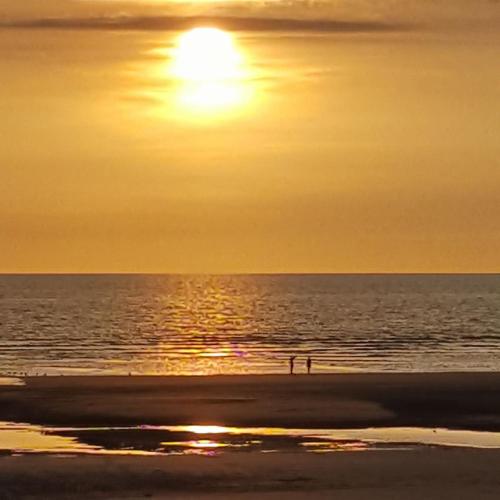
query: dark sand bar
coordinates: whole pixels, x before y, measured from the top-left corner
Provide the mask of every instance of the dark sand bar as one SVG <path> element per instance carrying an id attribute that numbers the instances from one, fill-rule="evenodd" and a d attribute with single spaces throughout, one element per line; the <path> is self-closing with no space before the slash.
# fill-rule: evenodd
<path id="1" fill-rule="evenodd" d="M 415 374 L 365 374 L 224 376 L 200 377 L 149 377 L 145 376 L 105 377 L 45 377 L 27 378 L 25 386 L 0 387 L 0 420 L 51 425 L 187 425 L 191 424 L 257 427 L 328 428 L 414 426 L 499 431 L 500 427 L 500 373 L 419 373 Z"/>

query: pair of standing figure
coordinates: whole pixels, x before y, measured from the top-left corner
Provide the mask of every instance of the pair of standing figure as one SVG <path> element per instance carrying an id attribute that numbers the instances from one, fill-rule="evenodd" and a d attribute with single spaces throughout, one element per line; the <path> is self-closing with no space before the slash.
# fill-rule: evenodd
<path id="1" fill-rule="evenodd" d="M 290 374 L 293 375 L 294 373 L 294 365 L 296 357 L 297 356 L 292 356 L 289 358 Z M 312 363 L 312 359 L 309 355 L 306 360 L 306 366 L 308 375 L 309 374 L 311 373 Z"/>

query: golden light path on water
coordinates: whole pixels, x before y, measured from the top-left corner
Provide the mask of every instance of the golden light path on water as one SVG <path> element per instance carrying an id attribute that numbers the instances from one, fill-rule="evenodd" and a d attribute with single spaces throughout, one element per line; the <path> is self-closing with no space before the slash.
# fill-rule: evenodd
<path id="1" fill-rule="evenodd" d="M 174 47 L 169 51 L 170 61 L 168 68 L 169 75 L 175 82 L 175 103 L 181 113 L 203 117 L 214 117 L 245 106 L 250 102 L 253 92 L 250 79 L 251 73 L 243 51 L 239 48 L 231 34 L 223 30 L 212 27 L 198 27 L 181 34 L 177 37 Z"/>

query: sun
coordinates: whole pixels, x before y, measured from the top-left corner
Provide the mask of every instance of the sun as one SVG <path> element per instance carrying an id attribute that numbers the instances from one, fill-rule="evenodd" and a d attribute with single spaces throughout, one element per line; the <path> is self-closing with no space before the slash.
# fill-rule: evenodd
<path id="1" fill-rule="evenodd" d="M 230 34 L 220 29 L 207 27 L 199 27 L 191 30 L 181 35 L 178 40 L 177 46 L 174 51 L 173 75 L 184 80 L 199 81 L 205 80 L 217 81 L 237 78 L 241 76 L 242 68 L 242 56 L 236 48 Z"/>
<path id="2" fill-rule="evenodd" d="M 218 28 L 210 27 L 199 27 L 183 33 L 179 36 L 171 54 L 171 64 L 170 73 L 179 84 L 178 101 L 184 109 L 197 113 L 202 113 L 220 111 L 242 105 L 248 98 L 248 84 L 244 58 L 242 53 L 236 45 L 231 34 Z"/>

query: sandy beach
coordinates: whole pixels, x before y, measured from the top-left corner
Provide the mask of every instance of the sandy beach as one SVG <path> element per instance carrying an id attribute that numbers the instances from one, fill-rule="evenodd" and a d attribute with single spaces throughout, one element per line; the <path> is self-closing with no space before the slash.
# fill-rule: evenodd
<path id="1" fill-rule="evenodd" d="M 302 376 L 141 377 L 49 377 L 27 378 L 25 386 L 5 386 L 0 388 L 0 420 L 59 426 L 178 425 L 191 424 L 325 429 L 405 426 L 440 427 L 496 431 L 500 426 L 500 374 L 490 373 L 458 374 L 355 374 Z M 366 498 L 497 498 L 500 484 L 497 472 L 500 450 L 429 446 L 409 447 L 395 449 L 330 453 L 222 453 L 215 456 L 57 456 L 46 454 L 16 456 L 8 453 L 0 458 L 0 498 L 46 497 L 77 498 L 268 498 Z"/>
<path id="2" fill-rule="evenodd" d="M 500 373 L 420 373 L 416 374 L 341 374 L 305 376 L 271 375 L 195 377 L 41 377 L 27 378 L 25 386 L 0 387 L 0 420 L 51 425 L 186 425 L 190 424 L 259 427 L 318 428 L 345 428 L 379 426 L 413 426 L 500 431 Z"/>
<path id="3" fill-rule="evenodd" d="M 95 457 L 73 458 L 41 457 L 5 457 L 0 459 L 0 498 L 19 498 L 31 495 L 43 498 L 146 498 L 242 498 L 298 499 L 313 498 L 366 499 L 469 499 L 498 499 L 500 480 L 498 476 L 499 451 L 453 449 L 449 450 L 430 449 L 422 451 L 397 451 L 334 453 L 323 455 L 305 454 L 228 454 L 213 458 L 201 457 Z"/>

